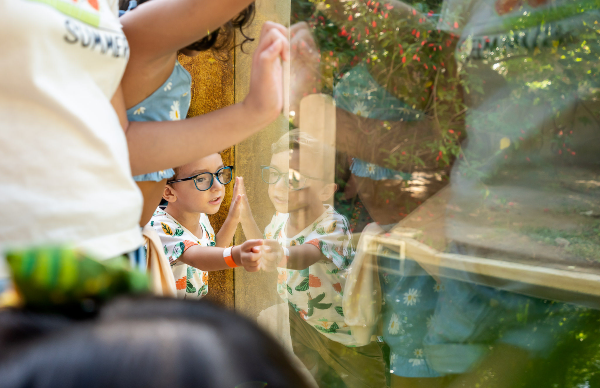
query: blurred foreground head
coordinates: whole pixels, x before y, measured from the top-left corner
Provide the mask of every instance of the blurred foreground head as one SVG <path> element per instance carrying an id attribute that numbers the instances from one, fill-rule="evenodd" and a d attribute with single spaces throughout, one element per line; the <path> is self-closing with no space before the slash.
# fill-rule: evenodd
<path id="1" fill-rule="evenodd" d="M 107 304 L 95 320 L 75 322 L 61 317 L 37 314 L 14 310 L 0 311 L 0 379 L 2 388 L 34 387 L 61 388 L 130 388 L 134 387 L 157 388 L 203 388 L 306 387 L 303 379 L 290 364 L 287 357 L 277 343 L 246 319 L 205 302 L 148 298 L 125 298 Z"/>

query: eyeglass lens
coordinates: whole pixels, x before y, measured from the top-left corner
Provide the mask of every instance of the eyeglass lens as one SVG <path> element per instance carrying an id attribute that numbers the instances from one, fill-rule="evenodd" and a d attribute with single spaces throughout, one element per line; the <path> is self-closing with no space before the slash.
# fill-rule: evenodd
<path id="1" fill-rule="evenodd" d="M 213 177 L 211 173 L 205 173 L 198 175 L 194 181 L 197 189 L 201 191 L 207 190 L 211 188 L 213 184 Z M 232 179 L 232 168 L 226 167 L 217 171 L 216 175 L 217 179 L 221 184 L 225 185 L 229 183 Z"/>
<path id="2" fill-rule="evenodd" d="M 304 187 L 306 182 L 306 178 L 302 176 L 299 172 L 291 169 L 287 173 L 283 172 L 283 173 L 273 167 L 267 167 L 262 169 L 262 177 L 265 182 L 269 184 L 276 184 L 282 177 L 285 183 L 290 187 L 290 189 L 296 190 L 300 189 Z"/>

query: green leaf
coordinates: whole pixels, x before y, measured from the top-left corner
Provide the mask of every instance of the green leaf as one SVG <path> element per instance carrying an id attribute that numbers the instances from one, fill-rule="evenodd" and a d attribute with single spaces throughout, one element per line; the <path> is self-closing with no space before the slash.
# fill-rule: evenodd
<path id="1" fill-rule="evenodd" d="M 297 286 L 295 288 L 296 291 L 307 291 L 309 288 L 309 278 L 307 277 L 303 279 L 301 283 Z"/>
<path id="2" fill-rule="evenodd" d="M 178 227 L 175 231 L 175 236 L 182 236 L 184 232 L 183 229 L 179 228 Z"/>
<path id="3" fill-rule="evenodd" d="M 293 293 L 292 289 L 288 284 L 287 286 L 287 290 L 290 295 L 294 294 Z"/>
<path id="4" fill-rule="evenodd" d="M 342 307 L 340 306 L 336 306 L 335 309 L 335 311 L 343 317 L 344 316 Z"/>
<path id="5" fill-rule="evenodd" d="M 339 327 L 335 321 L 328 329 L 326 329 L 323 327 L 319 325 L 312 326 L 314 327 L 318 330 L 325 333 L 336 333 L 339 328 Z"/>
<path id="6" fill-rule="evenodd" d="M 325 235 L 326 233 L 324 227 L 321 226 L 321 227 L 316 228 L 316 232 L 321 235 Z"/>
<path id="7" fill-rule="evenodd" d="M 196 293 L 197 290 L 196 289 L 189 280 L 187 280 L 186 293 Z"/>

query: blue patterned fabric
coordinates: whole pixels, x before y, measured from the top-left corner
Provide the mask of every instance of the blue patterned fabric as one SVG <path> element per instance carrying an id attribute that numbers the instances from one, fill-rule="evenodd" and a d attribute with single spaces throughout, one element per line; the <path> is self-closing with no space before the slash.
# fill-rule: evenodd
<path id="1" fill-rule="evenodd" d="M 162 86 L 157 89 L 154 93 L 138 104 L 127 110 L 127 116 L 129 121 L 169 121 L 185 119 L 189 109 L 191 101 L 191 86 L 192 78 L 188 71 L 178 62 L 176 62 L 172 73 Z M 143 175 L 135 176 L 133 180 L 140 181 L 153 181 L 158 182 L 162 180 L 171 178 L 175 175 L 173 169 L 169 169 Z"/>
<path id="2" fill-rule="evenodd" d="M 380 120 L 399 121 L 417 121 L 422 113 L 412 109 L 406 104 L 390 94 L 385 88 L 379 85 L 369 72 L 365 64 L 359 64 L 344 75 L 334 88 L 333 96 L 337 106 L 349 112 L 362 117 Z"/>
<path id="3" fill-rule="evenodd" d="M 333 94 L 336 106 L 358 116 L 385 121 L 412 121 L 419 120 L 421 113 L 412 109 L 406 104 L 390 94 L 386 89 L 379 85 L 369 72 L 365 64 L 359 64 L 344 75 L 334 88 Z M 397 180 L 408 180 L 412 176 L 408 173 L 397 171 L 358 159 L 354 157 L 350 172 L 357 176 L 369 178 L 375 180 L 384 180 L 388 179 Z"/>
<path id="4" fill-rule="evenodd" d="M 382 167 L 372 163 L 369 163 L 354 157 L 349 170 L 356 176 L 369 178 L 375 180 L 410 180 L 412 175 L 409 173 L 398 171 Z"/>
<path id="5" fill-rule="evenodd" d="M 432 319 L 436 306 L 440 289 L 440 285 L 414 261 L 407 258 L 402 264 L 398 257 L 398 253 L 383 248 L 379 257 L 380 279 L 384 302 L 382 310 L 383 328 L 383 338 L 390 347 L 390 372 L 401 377 L 416 378 L 429 378 L 441 376 L 431 366 L 425 351 L 424 340 L 432 323 Z"/>
<path id="6" fill-rule="evenodd" d="M 120 10 L 119 11 L 119 17 L 123 16 L 125 13 L 130 11 L 137 7 L 137 1 L 135 0 L 130 0 L 129 5 L 128 3 L 128 8 L 126 11 Z"/>

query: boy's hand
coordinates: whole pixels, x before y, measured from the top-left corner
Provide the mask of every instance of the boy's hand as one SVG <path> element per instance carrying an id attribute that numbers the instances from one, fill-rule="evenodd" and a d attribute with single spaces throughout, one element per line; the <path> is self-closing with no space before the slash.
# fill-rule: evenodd
<path id="1" fill-rule="evenodd" d="M 276 270 L 277 267 L 280 267 L 284 258 L 284 253 L 283 249 L 279 243 L 275 240 L 263 240 L 263 244 L 261 248 L 262 254 L 260 258 L 260 263 L 259 267 L 263 270 L 268 272 Z"/>
<path id="2" fill-rule="evenodd" d="M 261 251 L 261 245 L 263 245 L 263 240 L 248 240 L 242 244 L 233 248 L 232 253 L 232 257 L 235 263 L 239 266 L 243 267 L 249 272 L 255 272 L 259 270 L 260 259 L 262 254 Z"/>
<path id="3" fill-rule="evenodd" d="M 241 219 L 243 209 L 245 200 L 244 199 L 245 195 L 245 191 L 243 188 L 243 182 L 242 185 L 242 191 L 240 191 L 239 177 L 236 177 L 232 198 L 227 218 L 233 221 L 237 224 Z"/>
<path id="4" fill-rule="evenodd" d="M 244 181 L 243 177 L 236 177 L 236 180 L 234 188 L 234 196 L 241 196 L 240 203 L 240 221 L 252 219 L 252 215 L 250 207 L 246 193 Z"/>
<path id="5" fill-rule="evenodd" d="M 259 126 L 265 126 L 275 120 L 281 112 L 283 107 L 283 69 L 281 60 L 290 61 L 288 31 L 283 25 L 267 21 L 263 25 L 259 42 L 253 56 L 249 93 L 243 102 L 248 118 L 255 119 Z"/>

